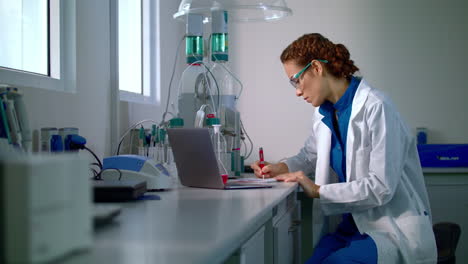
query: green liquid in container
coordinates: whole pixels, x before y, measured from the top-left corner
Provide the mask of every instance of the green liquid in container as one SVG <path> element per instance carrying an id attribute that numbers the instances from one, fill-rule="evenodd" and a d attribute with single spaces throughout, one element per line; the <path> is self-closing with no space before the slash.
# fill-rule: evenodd
<path id="1" fill-rule="evenodd" d="M 212 61 L 222 60 L 227 62 L 228 58 L 228 34 L 226 33 L 213 33 L 211 37 Z"/>
<path id="2" fill-rule="evenodd" d="M 194 62 L 203 60 L 203 37 L 201 36 L 190 36 L 186 37 L 186 51 L 187 63 L 190 63 L 189 64 Z"/>

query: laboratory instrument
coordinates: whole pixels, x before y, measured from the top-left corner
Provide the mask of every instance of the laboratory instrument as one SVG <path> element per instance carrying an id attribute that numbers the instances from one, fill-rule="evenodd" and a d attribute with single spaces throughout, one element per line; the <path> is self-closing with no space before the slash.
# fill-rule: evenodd
<path id="1" fill-rule="evenodd" d="M 171 103 L 176 118 L 182 118 L 185 122 L 187 128 L 202 127 L 205 116 L 205 109 L 209 108 L 211 112 L 207 114 L 216 116 L 222 128 L 220 131 L 226 142 L 226 149 L 230 156 L 230 165 L 226 169 L 230 177 L 239 176 L 243 170 L 243 163 L 244 157 L 241 156 L 241 140 L 244 140 L 244 129 L 236 104 L 243 90 L 243 86 L 239 79 L 233 74 L 229 67 L 228 40 L 228 18 L 238 21 L 246 22 L 253 21 L 265 21 L 278 20 L 293 13 L 287 6 L 285 0 L 268 0 L 264 1 L 240 0 L 182 0 L 177 13 L 172 17 L 186 22 L 186 61 L 188 65 L 184 71 L 179 82 L 177 101 Z M 211 22 L 211 34 L 208 42 L 211 47 L 210 56 L 205 60 L 203 29 L 203 24 Z M 168 113 L 169 97 L 161 124 L 165 124 L 165 117 Z M 249 137 L 251 144 L 250 152 L 244 152 L 248 157 L 252 151 L 253 145 Z M 206 127 L 210 127 L 207 121 Z M 220 164 L 226 165 L 226 161 Z"/>
<path id="2" fill-rule="evenodd" d="M 146 181 L 148 190 L 170 189 L 172 185 L 172 180 L 169 172 L 163 164 L 157 163 L 152 159 L 146 156 L 130 155 L 121 155 L 117 156 L 113 156 L 104 158 L 101 176 L 103 180 L 137 180 Z"/>
<path id="3" fill-rule="evenodd" d="M 3 124 L 8 123 L 3 129 L 7 129 L 8 142 L 19 147 L 25 151 L 28 152 L 32 151 L 32 134 L 30 130 L 29 121 L 26 110 L 26 106 L 23 99 L 23 93 L 17 88 L 6 85 L 0 85 L 0 101 L 2 104 L 2 114 Z"/>
<path id="4" fill-rule="evenodd" d="M 54 135 L 58 135 L 58 129 L 54 127 L 45 127 L 40 129 L 41 133 L 40 138 L 41 136 L 40 148 L 41 152 L 42 152 L 46 153 L 51 151 L 51 146 L 50 141 L 51 143 L 51 137 Z"/>
<path id="5" fill-rule="evenodd" d="M 196 112 L 204 105 L 208 104 L 211 95 L 209 79 L 208 79 L 203 61 L 203 28 L 202 17 L 199 15 L 191 15 L 193 14 L 187 16 L 186 35 L 186 62 L 188 65 L 182 74 L 178 87 L 177 106 L 177 116 L 183 119 L 186 127 L 195 127 Z"/>
<path id="6" fill-rule="evenodd" d="M 417 146 L 418 150 L 419 157 L 422 167 L 468 167 L 468 144 L 421 144 Z"/>
<path id="7" fill-rule="evenodd" d="M 241 161 L 240 148 L 241 134 L 240 113 L 237 109 L 237 101 L 240 97 L 243 88 L 242 84 L 239 80 L 232 72 L 229 65 L 228 46 L 228 12 L 224 10 L 217 10 L 212 12 L 211 57 L 211 66 L 210 71 L 219 88 L 218 99 L 218 113 L 223 129 L 223 133 L 226 139 L 232 158 L 230 174 L 231 177 L 240 176 L 241 170 Z"/>
<path id="8" fill-rule="evenodd" d="M 203 45 L 203 42 L 193 41 L 203 36 L 203 23 L 202 16 L 197 14 L 187 14 L 187 38 L 192 40 L 187 42 L 186 56 L 188 67 L 184 70 L 179 83 L 176 116 L 184 120 L 187 128 L 202 127 L 207 114 L 218 119 L 222 128 L 220 131 L 225 139 L 228 153 L 231 157 L 228 166 L 226 167 L 227 173 L 230 177 L 239 176 L 241 172 L 240 144 L 242 137 L 240 115 L 236 108 L 237 101 L 242 91 L 242 84 L 229 68 L 228 61 L 228 13 L 223 10 L 213 11 L 211 42 L 211 62 L 205 62 L 203 56 L 196 52 L 198 45 Z M 211 125 L 206 123 L 205 128 Z M 206 114 L 206 110 L 212 111 Z"/>

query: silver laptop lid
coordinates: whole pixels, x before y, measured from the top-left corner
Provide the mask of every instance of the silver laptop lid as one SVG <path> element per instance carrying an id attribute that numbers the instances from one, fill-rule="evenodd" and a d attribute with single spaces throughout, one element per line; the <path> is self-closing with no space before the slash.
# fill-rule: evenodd
<path id="1" fill-rule="evenodd" d="M 183 185 L 193 187 L 223 189 L 224 185 L 220 176 L 208 129 L 204 128 L 175 128 L 173 129 L 167 129 L 168 134 L 180 180 Z"/>

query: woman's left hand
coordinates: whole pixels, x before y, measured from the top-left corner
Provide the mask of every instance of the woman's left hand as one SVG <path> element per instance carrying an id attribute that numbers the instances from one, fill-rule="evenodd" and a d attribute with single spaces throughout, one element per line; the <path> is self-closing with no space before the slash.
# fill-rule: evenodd
<path id="1" fill-rule="evenodd" d="M 304 191 L 309 197 L 314 198 L 318 198 L 320 197 L 319 192 L 320 186 L 316 184 L 301 171 L 296 171 L 298 172 L 287 173 L 276 176 L 275 179 L 279 181 L 290 182 L 297 182 L 300 184 Z"/>

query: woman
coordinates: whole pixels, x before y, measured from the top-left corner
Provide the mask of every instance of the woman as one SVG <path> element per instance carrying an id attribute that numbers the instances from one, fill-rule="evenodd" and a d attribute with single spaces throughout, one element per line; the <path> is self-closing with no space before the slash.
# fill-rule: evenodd
<path id="1" fill-rule="evenodd" d="M 298 182 L 309 197 L 315 198 L 314 203 L 314 254 L 306 263 L 436 263 L 437 253 L 432 227 L 429 202 L 414 138 L 387 97 L 372 87 L 363 79 L 353 75 L 358 69 L 354 64 L 346 47 L 341 44 L 336 44 L 319 34 L 307 34 L 292 42 L 280 56 L 286 73 L 299 96 L 315 107 L 311 134 L 298 154 L 280 163 L 268 164 L 261 170 L 257 162 L 252 165 L 257 177 L 274 177 L 278 180 L 288 182 Z M 341 216 L 339 225 L 331 226 L 330 215 Z M 306 175 L 312 175 L 313 181 Z"/>

